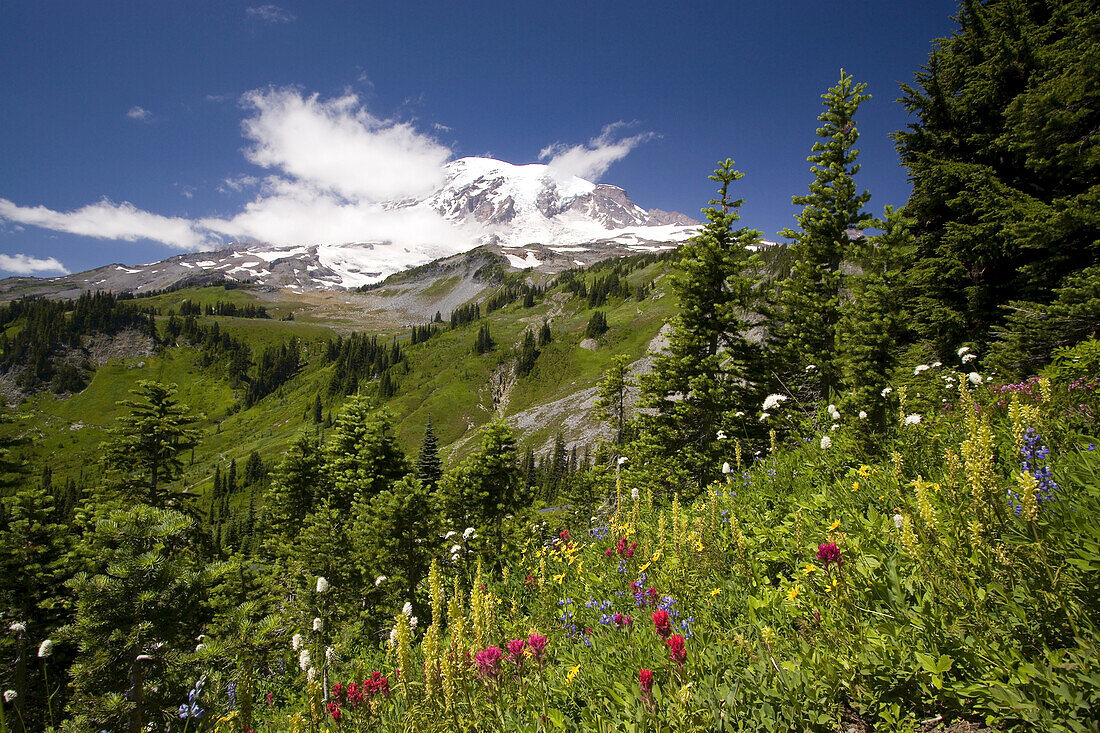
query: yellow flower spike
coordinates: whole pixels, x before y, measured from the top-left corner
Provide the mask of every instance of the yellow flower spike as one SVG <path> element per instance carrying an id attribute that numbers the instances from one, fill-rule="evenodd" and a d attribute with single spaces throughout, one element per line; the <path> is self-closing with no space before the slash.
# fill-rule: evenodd
<path id="1" fill-rule="evenodd" d="M 799 586 L 797 583 L 791 587 L 787 594 L 787 600 L 792 602 L 796 599 L 799 594 Z"/>
<path id="2" fill-rule="evenodd" d="M 829 526 L 828 531 L 833 531 L 839 528 L 840 524 L 841 524 L 840 520 L 836 520 Z"/>
<path id="3" fill-rule="evenodd" d="M 803 569 L 803 574 L 808 575 L 819 570 L 815 565 L 811 564 L 807 564 Z"/>
<path id="4" fill-rule="evenodd" d="M 690 690 L 693 684 L 694 683 L 688 682 L 679 692 L 679 699 L 682 704 L 686 704 L 690 700 L 691 694 Z"/>

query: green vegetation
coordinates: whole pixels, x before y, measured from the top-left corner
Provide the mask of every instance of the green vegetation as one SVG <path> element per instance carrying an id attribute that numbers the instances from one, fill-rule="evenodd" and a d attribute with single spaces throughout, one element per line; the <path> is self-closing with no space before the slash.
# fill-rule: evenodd
<path id="1" fill-rule="evenodd" d="M 982 724 L 996 730 L 1094 731 L 1100 702 L 1100 438 L 1100 290 L 1096 259 L 1095 93 L 1096 15 L 1089 3 L 966 3 L 956 36 L 941 43 L 903 100 L 916 120 L 897 140 L 915 184 L 910 205 L 869 218 L 857 185 L 856 118 L 864 87 L 846 74 L 826 93 L 808 193 L 791 246 L 750 251 L 760 234 L 738 228 L 733 160 L 720 162 L 705 227 L 676 253 L 617 259 L 550 277 L 507 272 L 500 258 L 474 255 L 483 292 L 451 312 L 448 326 L 396 324 L 385 332 L 347 331 L 354 317 L 244 288 L 183 290 L 133 300 L 99 293 L 70 304 L 21 300 L 0 308 L 0 379 L 23 402 L 0 421 L 0 633 L 1 731 L 506 730 L 921 730 Z M 436 298 L 458 285 L 451 262 L 394 277 L 393 282 L 436 273 Z M 66 376 L 75 352 L 103 339 L 119 350 Z M 566 441 L 577 419 L 604 429 L 605 440 Z"/>

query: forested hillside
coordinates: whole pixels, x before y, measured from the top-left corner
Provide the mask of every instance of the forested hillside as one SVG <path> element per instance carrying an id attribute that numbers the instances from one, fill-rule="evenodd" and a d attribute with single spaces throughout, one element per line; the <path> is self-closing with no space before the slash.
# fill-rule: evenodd
<path id="1" fill-rule="evenodd" d="M 873 91 L 844 71 L 824 94 L 804 192 L 791 192 L 800 213 L 784 247 L 760 247 L 761 234 L 738 223 L 744 183 L 731 158 L 718 163 L 701 233 L 673 253 L 622 258 L 545 277 L 490 266 L 477 297 L 422 322 L 365 331 L 297 301 L 265 301 L 249 288 L 181 290 L 133 300 L 102 293 L 71 303 L 22 299 L 0 307 L 0 360 L 15 403 L 1 424 L 0 603 L 3 730 L 143 731 L 491 730 L 1098 731 L 1100 575 L 1100 186 L 1096 98 L 1100 21 L 1097 2 L 965 2 L 953 37 L 941 40 L 902 98 L 913 122 L 895 138 L 914 187 L 908 206 L 877 211 L 859 179 L 859 109 Z M 125 329 L 142 334 L 149 351 L 79 364 L 78 379 L 59 376 L 81 348 Z M 446 294 L 453 277 L 443 272 L 431 292 Z"/>

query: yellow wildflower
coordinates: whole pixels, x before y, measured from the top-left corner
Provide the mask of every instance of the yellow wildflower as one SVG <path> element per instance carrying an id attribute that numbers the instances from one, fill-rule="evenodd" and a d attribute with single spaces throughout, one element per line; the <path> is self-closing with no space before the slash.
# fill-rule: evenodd
<path id="1" fill-rule="evenodd" d="M 640 573 L 641 572 L 645 572 L 644 571 L 649 568 L 650 564 L 648 562 L 639 568 Z"/>
<path id="2" fill-rule="evenodd" d="M 807 564 L 803 569 L 803 574 L 808 575 L 819 570 L 815 565 L 811 564 Z"/>
<path id="3" fill-rule="evenodd" d="M 833 531 L 837 529 L 840 525 L 841 524 L 840 520 L 836 520 L 829 526 L 828 531 Z"/>
<path id="4" fill-rule="evenodd" d="M 826 592 L 833 592 L 837 588 L 838 582 L 836 578 L 834 577 L 831 582 L 826 584 Z"/>
<path id="5" fill-rule="evenodd" d="M 567 682 L 571 684 L 578 674 L 579 673 L 580 665 L 578 664 L 571 668 L 567 676 Z"/>
<path id="6" fill-rule="evenodd" d="M 555 575 L 553 579 L 561 585 L 563 582 L 565 575 L 564 573 L 561 574 L 556 576 Z"/>
<path id="7" fill-rule="evenodd" d="M 861 477 L 866 478 L 870 477 L 872 470 L 870 466 L 866 465 L 861 465 L 859 469 L 858 468 L 858 473 Z"/>
<path id="8" fill-rule="evenodd" d="M 688 682 L 679 692 L 679 698 L 681 703 L 686 704 L 690 699 L 691 694 L 690 689 L 694 683 Z"/>
<path id="9" fill-rule="evenodd" d="M 721 589 L 716 588 L 712 590 L 710 595 L 713 597 L 721 593 Z"/>
<path id="10" fill-rule="evenodd" d="M 787 594 L 787 600 L 792 602 L 796 599 L 799 594 L 799 586 L 797 583 L 791 587 Z"/>
<path id="11" fill-rule="evenodd" d="M 858 480 L 853 483 L 852 487 L 852 491 L 854 492 L 858 491 L 859 487 L 859 482 Z"/>

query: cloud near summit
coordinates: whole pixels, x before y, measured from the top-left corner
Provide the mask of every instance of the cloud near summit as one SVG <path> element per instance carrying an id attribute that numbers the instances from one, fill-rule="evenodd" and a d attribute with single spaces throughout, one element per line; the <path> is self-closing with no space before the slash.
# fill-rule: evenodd
<path id="1" fill-rule="evenodd" d="M 620 121 L 604 126 L 600 135 L 592 139 L 585 145 L 567 146 L 561 143 L 554 143 L 542 149 L 539 154 L 539 160 L 545 161 L 550 168 L 561 176 L 575 176 L 592 181 L 598 181 L 612 164 L 622 159 L 639 145 L 654 138 L 656 133 L 646 132 L 627 137 L 621 137 L 620 133 L 626 128 L 632 127 L 632 123 Z"/>
<path id="2" fill-rule="evenodd" d="M 381 118 L 370 112 L 353 92 L 327 99 L 292 87 L 273 87 L 248 91 L 239 101 L 246 113 L 240 129 L 249 146 L 243 150 L 246 160 L 267 172 L 263 177 L 242 173 L 228 180 L 258 182 L 255 195 L 241 210 L 224 215 L 190 218 L 165 216 L 140 209 L 128 202 L 115 203 L 106 199 L 65 213 L 42 206 L 22 206 L 0 197 L 0 220 L 101 239 L 129 241 L 150 240 L 181 250 L 213 249 L 233 240 L 253 240 L 278 245 L 334 244 L 363 241 L 386 242 L 405 247 L 443 246 L 454 252 L 473 245 L 473 235 L 424 206 L 392 207 L 385 202 L 421 199 L 443 185 L 453 150 L 408 122 Z M 622 138 L 626 122 L 610 124 L 585 145 L 567 146 L 557 143 L 544 148 L 539 155 L 557 173 L 595 180 L 642 142 L 654 137 L 650 132 Z"/>

